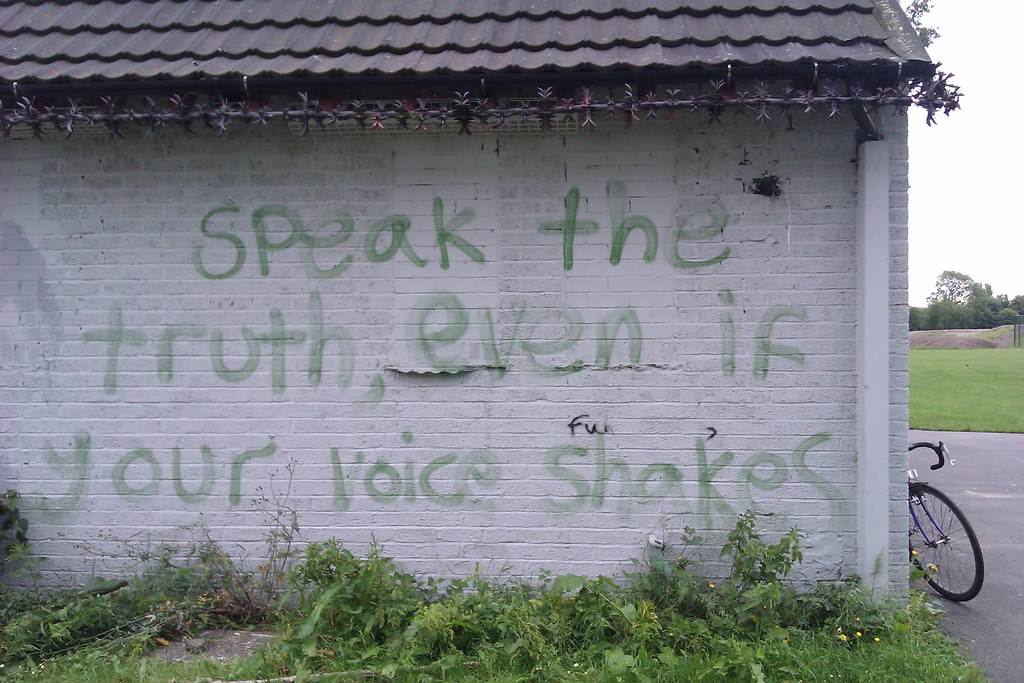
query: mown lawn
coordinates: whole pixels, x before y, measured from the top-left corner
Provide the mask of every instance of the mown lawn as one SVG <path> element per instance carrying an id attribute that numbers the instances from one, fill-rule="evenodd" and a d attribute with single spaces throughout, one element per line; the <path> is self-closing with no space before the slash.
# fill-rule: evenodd
<path id="1" fill-rule="evenodd" d="M 909 370 L 909 425 L 914 429 L 959 431 L 1024 432 L 1024 348 L 985 348 L 981 349 L 915 349 L 910 351 Z"/>

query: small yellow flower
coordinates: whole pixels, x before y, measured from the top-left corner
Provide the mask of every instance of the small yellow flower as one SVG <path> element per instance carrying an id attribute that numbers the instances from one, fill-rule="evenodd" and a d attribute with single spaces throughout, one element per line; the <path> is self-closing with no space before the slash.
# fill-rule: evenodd
<path id="1" fill-rule="evenodd" d="M 839 639 L 845 642 L 847 640 L 847 636 L 844 634 L 841 633 L 837 635 Z"/>
<path id="2" fill-rule="evenodd" d="M 709 582 L 708 585 L 709 587 L 714 588 L 715 586 L 715 584 Z"/>
<path id="3" fill-rule="evenodd" d="M 874 637 L 873 639 L 875 642 L 879 642 L 880 638 L 878 637 Z"/>
<path id="4" fill-rule="evenodd" d="M 863 634 L 859 631 L 858 630 L 855 634 L 856 637 L 859 637 Z"/>

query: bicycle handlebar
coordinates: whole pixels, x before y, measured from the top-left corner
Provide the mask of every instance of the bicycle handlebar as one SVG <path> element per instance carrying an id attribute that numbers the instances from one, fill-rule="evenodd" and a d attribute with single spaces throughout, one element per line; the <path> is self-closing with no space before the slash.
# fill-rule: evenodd
<path id="1" fill-rule="evenodd" d="M 929 442 L 917 442 L 909 445 L 908 450 L 909 452 L 921 447 L 926 447 L 934 451 L 938 458 L 938 462 L 930 467 L 931 470 L 936 470 L 942 468 L 946 462 L 945 454 L 949 453 L 941 440 L 937 445 Z"/>

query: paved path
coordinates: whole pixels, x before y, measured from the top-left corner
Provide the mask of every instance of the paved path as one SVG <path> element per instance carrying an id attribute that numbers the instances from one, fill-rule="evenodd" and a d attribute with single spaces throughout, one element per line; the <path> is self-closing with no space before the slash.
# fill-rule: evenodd
<path id="1" fill-rule="evenodd" d="M 1024 434 L 1007 434 L 911 431 L 910 441 L 945 441 L 957 465 L 932 472 L 927 467 L 934 462 L 934 455 L 926 449 L 919 449 L 910 454 L 910 466 L 918 470 L 919 477 L 950 495 L 971 522 L 982 546 L 986 572 L 984 585 L 978 597 L 966 603 L 955 603 L 935 596 L 937 605 L 947 613 L 941 628 L 961 642 L 967 654 L 983 668 L 993 683 L 1018 683 L 1024 680 L 1024 530 Z"/>

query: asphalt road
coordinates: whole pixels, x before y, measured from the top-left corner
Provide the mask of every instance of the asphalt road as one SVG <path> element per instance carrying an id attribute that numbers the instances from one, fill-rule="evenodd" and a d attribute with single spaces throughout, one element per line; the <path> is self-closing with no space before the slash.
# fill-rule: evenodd
<path id="1" fill-rule="evenodd" d="M 910 466 L 918 470 L 919 479 L 927 481 L 949 495 L 959 506 L 972 525 L 981 543 L 985 564 L 985 581 L 979 596 L 965 604 L 948 601 L 933 593 L 936 605 L 946 612 L 941 628 L 960 642 L 966 654 L 983 668 L 992 683 L 1019 683 L 1024 680 L 1024 518 L 1024 434 L 930 432 L 914 430 L 910 434 L 910 441 L 945 441 L 956 464 L 933 472 L 927 468 L 936 461 L 933 453 L 925 448 L 910 453 Z"/>

